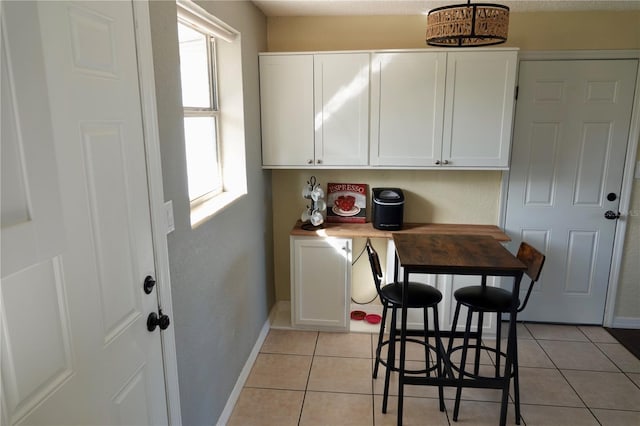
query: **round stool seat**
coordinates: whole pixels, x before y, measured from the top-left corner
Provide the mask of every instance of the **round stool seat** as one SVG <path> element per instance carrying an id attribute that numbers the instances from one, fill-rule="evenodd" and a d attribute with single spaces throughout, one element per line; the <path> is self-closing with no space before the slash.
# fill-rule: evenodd
<path id="1" fill-rule="evenodd" d="M 442 299 L 442 295 L 440 291 L 428 285 L 414 282 L 408 282 L 408 301 L 407 308 L 418 308 L 429 307 L 438 304 Z M 393 283 L 382 287 L 380 291 L 381 295 L 388 303 L 399 306 L 402 306 L 402 283 Z"/>
<path id="2" fill-rule="evenodd" d="M 508 312 L 512 302 L 512 293 L 501 288 L 476 286 L 469 286 L 458 289 L 454 292 L 454 296 L 457 301 L 465 306 L 488 312 Z"/>

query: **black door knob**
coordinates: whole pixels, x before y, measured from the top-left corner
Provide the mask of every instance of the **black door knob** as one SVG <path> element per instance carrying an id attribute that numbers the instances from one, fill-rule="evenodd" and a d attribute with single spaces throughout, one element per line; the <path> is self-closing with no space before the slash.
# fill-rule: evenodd
<path id="1" fill-rule="evenodd" d="M 168 328 L 170 324 L 170 319 L 167 315 L 163 314 L 161 310 L 159 310 L 159 315 L 154 312 L 150 313 L 147 320 L 147 327 L 148 331 L 153 332 L 158 326 L 162 331 Z"/>
<path id="2" fill-rule="evenodd" d="M 156 282 L 153 278 L 151 275 L 147 276 L 146 277 L 143 284 L 143 289 L 145 293 L 145 294 L 149 294 L 152 292 L 154 285 L 155 287 Z"/>
<path id="3" fill-rule="evenodd" d="M 608 201 L 615 201 L 617 198 L 617 194 L 616 194 L 612 192 L 610 193 L 608 193 L 607 198 Z"/>
<path id="4" fill-rule="evenodd" d="M 617 213 L 611 210 L 609 210 L 604 213 L 604 217 L 607 219 L 611 220 L 615 220 L 619 218 L 620 218 L 620 214 L 618 211 Z"/>

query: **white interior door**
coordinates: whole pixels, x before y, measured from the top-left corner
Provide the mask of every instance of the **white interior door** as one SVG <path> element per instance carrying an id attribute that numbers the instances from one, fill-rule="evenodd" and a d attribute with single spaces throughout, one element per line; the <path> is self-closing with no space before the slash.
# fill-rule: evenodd
<path id="1" fill-rule="evenodd" d="M 526 240 L 547 255 L 542 278 L 521 318 L 535 321 L 592 324 L 602 324 L 606 297 L 614 236 L 617 219 L 605 219 L 605 211 L 617 213 L 630 124 L 638 60 L 565 60 L 559 61 L 520 61 L 519 96 L 517 101 L 506 217 L 506 230 L 512 239 L 511 248 L 515 252 L 520 241 Z"/>
<path id="2" fill-rule="evenodd" d="M 167 423 L 166 397 L 159 331 L 147 332 L 146 321 L 150 312 L 158 310 L 156 289 L 149 296 L 142 291 L 145 277 L 154 274 L 154 265 L 132 6 L 131 2 L 42 2 L 3 2 L 2 23 L 2 286 L 2 424 L 60 424 L 159 425 Z"/>

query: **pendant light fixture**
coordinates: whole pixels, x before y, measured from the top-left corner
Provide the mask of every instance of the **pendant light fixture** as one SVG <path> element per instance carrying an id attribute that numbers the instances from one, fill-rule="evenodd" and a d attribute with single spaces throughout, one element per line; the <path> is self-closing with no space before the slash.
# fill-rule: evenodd
<path id="1" fill-rule="evenodd" d="M 487 3 L 479 3 L 471 4 L 471 0 L 464 4 L 459 4 L 435 8 L 429 11 L 427 15 L 426 43 L 431 46 L 450 47 L 468 47 L 493 45 L 506 42 L 508 33 L 509 8 L 503 5 Z"/>

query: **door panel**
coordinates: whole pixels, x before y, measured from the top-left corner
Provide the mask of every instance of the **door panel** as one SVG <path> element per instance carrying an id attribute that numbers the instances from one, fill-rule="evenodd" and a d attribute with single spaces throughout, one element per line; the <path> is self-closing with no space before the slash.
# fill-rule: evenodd
<path id="1" fill-rule="evenodd" d="M 594 270 L 597 251 L 597 233 L 593 231 L 576 231 L 574 230 L 569 232 L 569 238 L 567 252 L 566 278 L 564 288 L 564 293 L 577 295 L 578 294 L 589 295 L 592 291 L 594 287 Z"/>
<path id="2" fill-rule="evenodd" d="M 3 325 L 4 343 L 2 348 L 4 391 L 8 410 L 13 413 L 13 418 L 21 418 L 36 407 L 39 403 L 67 381 L 77 371 L 71 346 L 71 330 L 66 302 L 65 285 L 60 257 L 55 257 L 46 261 L 35 264 L 4 279 L 2 285 L 3 309 Z"/>
<path id="3" fill-rule="evenodd" d="M 605 197 L 610 191 L 619 195 L 628 138 L 638 60 L 578 60 L 574 61 L 520 61 L 519 86 L 505 226 L 513 240 L 510 247 L 515 253 L 520 241 L 525 240 L 548 255 L 542 276 L 533 293 L 529 305 L 520 317 L 533 321 L 602 324 L 616 222 L 604 218 L 605 210 L 617 211 L 619 200 L 609 201 Z"/>
<path id="4" fill-rule="evenodd" d="M 130 283 L 136 282 L 139 272 L 134 264 L 135 240 L 130 228 L 131 219 L 127 217 L 131 211 L 128 200 L 131 196 L 127 183 L 127 170 L 123 161 L 126 157 L 126 140 L 121 123 L 94 122 L 82 124 L 80 132 L 87 180 L 86 184 L 92 221 L 92 234 L 98 270 L 97 282 L 101 293 L 100 301 L 106 342 L 128 327 L 132 321 L 141 314 L 139 309 L 140 303 L 136 296 L 140 295 Z"/>
<path id="5" fill-rule="evenodd" d="M 42 142 L 50 139 L 52 131 L 48 104 L 24 97 L 24 93 L 46 93 L 47 87 L 44 77 L 31 71 L 36 68 L 44 69 L 38 32 L 29 32 L 11 22 L 15 18 L 18 22 L 33 14 L 33 7 L 16 7 L 12 4 L 6 4 L 2 17 L 1 58 L 1 87 L 2 117 L 1 180 L 2 272 L 3 276 L 17 272 L 30 265 L 48 260 L 61 252 L 65 244 L 63 233 L 61 208 L 56 163 L 50 160 L 55 156 L 53 145 Z M 15 38 L 20 38 L 20 46 L 9 46 L 9 31 L 15 32 Z M 30 119 L 37 122 L 37 126 L 24 125 Z M 8 12 L 12 14 L 12 20 L 7 19 Z M 33 166 L 27 168 L 27 162 Z"/>
<path id="6" fill-rule="evenodd" d="M 2 128 L 3 179 L 2 208 L 2 394 L 3 424 L 167 424 L 167 413 L 160 334 L 146 331 L 146 314 L 157 309 L 157 294 L 145 295 L 141 287 L 146 275 L 154 275 L 154 255 L 152 246 L 144 144 L 131 2 L 8 2 L 3 5 L 2 72 L 2 114 L 12 125 Z M 14 165 L 5 170 L 5 161 Z"/>

